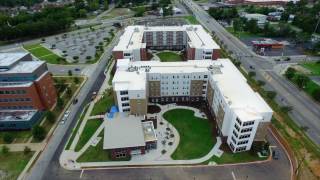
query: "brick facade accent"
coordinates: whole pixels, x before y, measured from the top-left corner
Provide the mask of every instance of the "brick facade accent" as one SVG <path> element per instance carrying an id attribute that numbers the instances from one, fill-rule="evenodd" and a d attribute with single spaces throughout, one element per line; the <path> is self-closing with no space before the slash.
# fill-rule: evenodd
<path id="1" fill-rule="evenodd" d="M 216 59 L 220 58 L 220 50 L 218 49 L 214 49 L 212 53 L 212 60 L 218 60 Z"/>
<path id="2" fill-rule="evenodd" d="M 124 58 L 123 51 L 113 51 L 112 53 L 113 55 L 116 60 L 121 59 L 123 59 Z"/>
<path id="3" fill-rule="evenodd" d="M 55 104 L 57 100 L 57 94 L 56 89 L 54 86 L 53 78 L 49 72 L 47 72 L 40 80 L 36 81 L 35 85 L 36 85 L 39 96 L 41 101 L 46 109 L 48 109 L 52 108 Z"/>

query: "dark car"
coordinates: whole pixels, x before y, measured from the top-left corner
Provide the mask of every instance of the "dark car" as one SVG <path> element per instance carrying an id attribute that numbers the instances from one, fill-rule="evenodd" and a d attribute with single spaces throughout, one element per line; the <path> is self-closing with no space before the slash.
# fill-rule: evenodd
<path id="1" fill-rule="evenodd" d="M 73 102 L 73 104 L 76 104 L 78 101 L 78 99 L 74 99 Z"/>
<path id="2" fill-rule="evenodd" d="M 76 71 L 80 71 L 82 69 L 78 68 L 73 69 Z"/>
<path id="3" fill-rule="evenodd" d="M 276 160 L 280 159 L 279 158 L 279 152 L 277 150 L 273 150 L 272 153 L 272 158 Z"/>

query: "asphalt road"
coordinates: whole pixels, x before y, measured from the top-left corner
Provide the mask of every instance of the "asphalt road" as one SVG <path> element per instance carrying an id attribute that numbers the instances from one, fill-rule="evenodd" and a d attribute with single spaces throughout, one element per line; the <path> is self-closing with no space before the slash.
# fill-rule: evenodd
<path id="1" fill-rule="evenodd" d="M 51 173 L 45 173 L 45 171 L 51 168 L 50 162 L 51 164 L 54 158 L 57 163 L 59 158 L 60 152 L 58 155 L 57 152 L 59 152 L 63 149 L 64 145 L 68 138 L 81 112 L 85 105 L 89 102 L 91 98 L 91 94 L 95 91 L 97 92 L 100 88 L 105 78 L 104 71 L 109 58 L 111 54 L 112 49 L 117 42 L 119 38 L 119 34 L 117 34 L 112 42 L 108 47 L 103 55 L 101 59 L 98 63 L 94 71 L 88 77 L 88 79 L 80 91 L 77 97 L 78 99 L 78 103 L 68 108 L 71 112 L 65 124 L 63 125 L 59 124 L 51 138 L 48 140 L 49 142 L 34 165 L 29 174 L 27 174 L 27 179 L 34 180 L 46 178 Z"/>
<path id="2" fill-rule="evenodd" d="M 248 164 L 244 164 L 220 166 L 171 166 L 149 167 L 114 168 L 110 169 L 93 169 L 81 171 L 71 171 L 62 169 L 58 161 L 59 157 L 68 138 L 63 139 L 48 166 L 43 173 L 46 175 L 43 179 L 50 180 L 64 180 L 66 179 L 71 180 L 80 178 L 89 180 L 93 179 L 124 180 L 163 179 L 167 180 L 172 179 L 176 180 L 179 179 L 187 180 L 188 179 L 192 180 L 197 179 L 211 179 L 228 180 L 233 179 L 233 175 L 237 179 L 252 179 L 271 180 L 269 179 L 278 180 L 289 180 L 291 175 L 290 170 L 290 164 L 286 155 L 280 146 L 270 134 L 269 134 L 268 138 L 272 146 L 277 146 L 277 150 L 279 153 L 279 160 L 272 160 L 268 162 Z"/>
<path id="3" fill-rule="evenodd" d="M 232 52 L 233 57 L 241 61 L 242 65 L 247 71 L 256 71 L 258 79 L 264 80 L 266 83 L 266 88 L 277 92 L 277 100 L 284 99 L 287 105 L 294 107 L 290 114 L 293 119 L 299 126 L 309 128 L 306 132 L 309 137 L 317 144 L 320 145 L 320 105 L 313 101 L 312 99 L 283 77 L 277 74 L 273 69 L 275 62 L 269 61 L 265 57 L 258 56 L 239 40 L 228 32 L 214 19 L 210 16 L 199 6 L 191 0 L 183 0 L 182 2 L 191 10 L 196 18 L 208 29 L 213 32 L 220 39 L 227 50 Z M 283 100 L 278 102 L 282 104 Z M 249 67 L 255 68 L 253 70 Z"/>

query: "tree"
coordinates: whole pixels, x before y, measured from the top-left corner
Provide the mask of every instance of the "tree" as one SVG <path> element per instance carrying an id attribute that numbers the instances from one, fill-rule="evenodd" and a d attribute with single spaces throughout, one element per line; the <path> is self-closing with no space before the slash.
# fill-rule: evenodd
<path id="1" fill-rule="evenodd" d="M 242 24 L 243 26 L 241 19 L 239 18 L 237 18 L 233 20 L 233 29 L 235 32 L 242 31 L 242 27 L 243 29 Z"/>
<path id="2" fill-rule="evenodd" d="M 259 86 L 264 86 L 266 83 L 263 81 L 262 80 L 258 80 L 257 83 Z"/>
<path id="3" fill-rule="evenodd" d="M 4 132 L 3 141 L 8 144 L 13 142 L 14 138 L 12 134 L 8 132 L 6 132 L 5 134 Z"/>
<path id="4" fill-rule="evenodd" d="M 276 92 L 272 91 L 266 91 L 266 94 L 267 98 L 271 99 L 271 100 L 275 98 L 276 96 Z"/>
<path id="5" fill-rule="evenodd" d="M 311 92 L 313 93 L 311 94 L 313 98 L 317 101 L 320 101 L 320 88 L 317 88 Z"/>
<path id="6" fill-rule="evenodd" d="M 288 113 L 288 112 L 292 111 L 293 108 L 290 106 L 282 106 L 280 109 L 280 111 L 284 113 Z"/>
<path id="7" fill-rule="evenodd" d="M 72 91 L 70 87 L 67 87 L 66 93 L 68 97 L 71 97 L 72 95 Z"/>
<path id="8" fill-rule="evenodd" d="M 256 72 L 252 71 L 251 70 L 248 74 L 250 78 L 251 77 L 252 79 L 252 77 L 256 76 Z"/>
<path id="9" fill-rule="evenodd" d="M 36 125 L 32 128 L 32 134 L 35 139 L 39 141 L 43 140 L 44 139 L 46 135 L 46 131 L 45 130 L 42 126 Z"/>
<path id="10" fill-rule="evenodd" d="M 79 84 L 80 81 L 78 77 L 75 77 L 74 79 L 74 83 L 77 84 Z"/>
<path id="11" fill-rule="evenodd" d="M 290 80 L 293 78 L 296 72 L 297 71 L 293 68 L 289 67 L 285 73 L 285 77 Z"/>
<path id="12" fill-rule="evenodd" d="M 252 19 L 248 21 L 247 22 L 245 25 L 246 30 L 253 34 L 256 34 L 260 32 L 260 28 L 258 27 L 257 20 Z"/>
<path id="13" fill-rule="evenodd" d="M 23 150 L 24 155 L 26 155 L 30 154 L 31 150 L 28 146 L 25 146 L 24 151 Z"/>
<path id="14" fill-rule="evenodd" d="M 51 123 L 55 122 L 55 118 L 56 118 L 54 113 L 51 111 L 47 111 L 46 114 L 46 119 Z"/>
<path id="15" fill-rule="evenodd" d="M 304 88 L 306 84 L 310 81 L 309 77 L 305 76 L 307 75 L 300 74 L 296 74 L 293 78 L 293 80 L 297 85 L 299 88 Z"/>
<path id="16" fill-rule="evenodd" d="M 84 18 L 87 17 L 87 10 L 83 9 L 80 9 L 78 13 L 78 17 L 80 18 Z"/>
<path id="17" fill-rule="evenodd" d="M 104 10 L 108 10 L 109 8 L 109 4 L 108 0 L 104 0 L 104 5 L 103 3 L 104 7 Z"/>
<path id="18" fill-rule="evenodd" d="M 71 76 L 72 76 L 72 70 L 68 70 L 68 75 Z"/>
<path id="19" fill-rule="evenodd" d="M 2 146 L 1 153 L 5 155 L 9 153 L 9 148 L 6 146 Z"/>
<path id="20" fill-rule="evenodd" d="M 60 110 L 61 109 L 63 108 L 64 102 L 62 98 L 60 97 L 58 97 L 57 102 L 57 106 Z"/>

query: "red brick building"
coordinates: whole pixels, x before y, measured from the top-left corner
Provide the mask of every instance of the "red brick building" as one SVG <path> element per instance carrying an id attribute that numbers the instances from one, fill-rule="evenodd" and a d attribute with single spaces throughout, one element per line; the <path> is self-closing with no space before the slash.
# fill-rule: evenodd
<path id="1" fill-rule="evenodd" d="M 57 99 L 57 95 L 53 80 L 50 73 L 47 68 L 46 63 L 42 61 L 32 61 L 30 54 L 24 53 L 1 53 L 0 56 L 0 110 L 42 110 L 40 111 L 51 109 L 55 104 Z"/>

